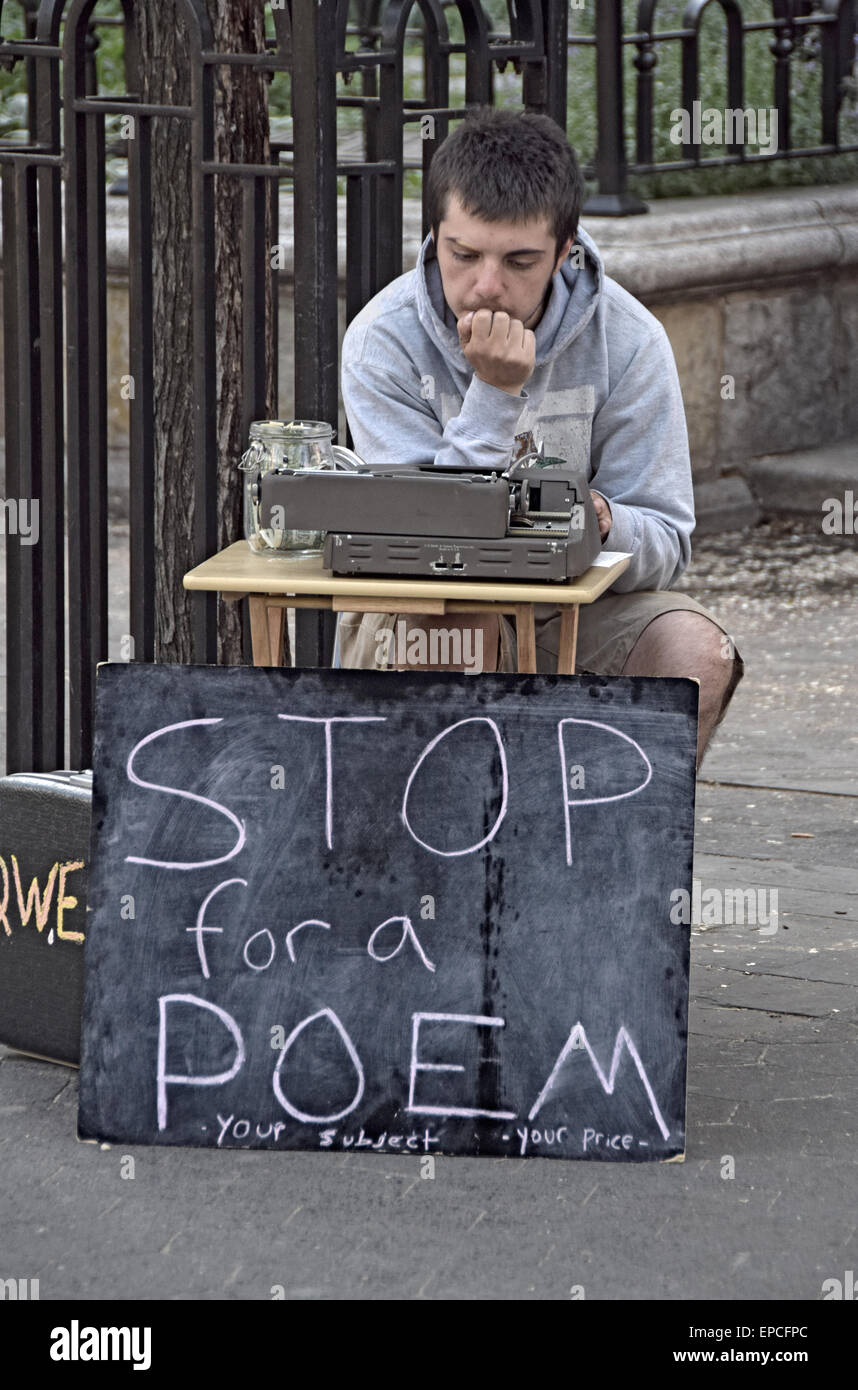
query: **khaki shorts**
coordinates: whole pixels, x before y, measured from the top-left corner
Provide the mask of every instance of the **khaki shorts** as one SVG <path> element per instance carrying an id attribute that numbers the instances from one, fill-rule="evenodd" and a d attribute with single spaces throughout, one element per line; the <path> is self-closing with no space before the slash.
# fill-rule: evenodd
<path id="1" fill-rule="evenodd" d="M 619 676 L 635 643 L 652 620 L 665 613 L 678 610 L 695 612 L 710 620 L 730 641 L 728 631 L 717 618 L 691 597 L 672 591 L 638 591 L 624 594 L 605 594 L 594 603 L 580 606 L 575 671 Z M 338 664 L 345 668 L 388 669 L 380 658 L 385 648 L 381 632 L 393 630 L 398 614 L 341 613 L 338 626 Z M 556 605 L 540 604 L 535 606 L 537 672 L 555 673 L 559 642 L 560 612 Z M 517 649 L 513 623 L 502 617 L 498 670 L 510 672 L 517 670 Z M 743 669 L 741 657 L 733 645 L 739 675 Z M 443 617 L 436 619 L 438 628 L 443 626 Z"/>

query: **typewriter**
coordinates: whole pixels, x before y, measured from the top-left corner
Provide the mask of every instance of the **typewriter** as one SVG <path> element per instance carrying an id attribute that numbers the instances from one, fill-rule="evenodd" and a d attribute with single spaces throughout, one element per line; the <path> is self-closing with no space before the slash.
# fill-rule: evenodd
<path id="1" fill-rule="evenodd" d="M 546 458 L 529 435 L 517 437 L 517 451 L 505 470 L 494 472 L 428 467 L 377 471 L 367 464 L 350 471 L 267 470 L 252 483 L 262 527 L 324 532 L 323 565 L 337 575 L 411 576 L 449 580 L 512 580 L 565 582 L 586 572 L 601 549 L 599 526 L 584 470 L 557 458 Z"/>

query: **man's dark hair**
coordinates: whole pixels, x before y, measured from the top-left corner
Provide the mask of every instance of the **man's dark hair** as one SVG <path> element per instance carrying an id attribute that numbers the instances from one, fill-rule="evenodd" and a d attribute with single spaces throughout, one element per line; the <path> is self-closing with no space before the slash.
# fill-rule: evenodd
<path id="1" fill-rule="evenodd" d="M 437 238 L 439 224 L 446 214 L 449 194 L 455 193 L 467 213 L 487 221 L 527 221 L 546 216 L 556 241 L 556 254 L 577 230 L 584 190 L 583 180 L 574 151 L 559 126 L 546 115 L 484 106 L 472 109 L 461 124 L 443 142 L 431 161 L 427 184 L 427 209 L 430 227 Z"/>

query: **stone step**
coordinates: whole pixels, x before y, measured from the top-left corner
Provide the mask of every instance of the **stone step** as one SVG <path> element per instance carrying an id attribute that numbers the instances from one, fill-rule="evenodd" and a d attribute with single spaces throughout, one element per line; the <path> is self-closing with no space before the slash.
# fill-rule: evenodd
<path id="1" fill-rule="evenodd" d="M 751 490 L 765 514 L 797 513 L 822 515 L 823 506 L 827 499 L 838 499 L 843 504 L 846 491 L 852 490 L 854 499 L 858 494 L 858 439 L 848 439 L 809 450 L 801 450 L 786 454 L 770 454 L 747 461 L 745 468 Z"/>
<path id="2" fill-rule="evenodd" d="M 743 474 L 695 484 L 697 535 L 743 529 L 769 517 L 787 515 L 818 516 L 821 522 L 830 513 L 832 535 L 858 535 L 858 519 L 849 517 L 850 507 L 846 494 L 851 491 L 853 507 L 858 497 L 858 440 L 848 439 L 813 449 L 761 456 L 747 460 L 743 466 Z"/>

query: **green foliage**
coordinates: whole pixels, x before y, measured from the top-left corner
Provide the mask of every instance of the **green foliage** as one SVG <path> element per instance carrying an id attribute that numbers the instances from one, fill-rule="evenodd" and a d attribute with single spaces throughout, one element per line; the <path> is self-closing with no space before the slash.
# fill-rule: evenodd
<path id="1" fill-rule="evenodd" d="M 0 68 L 0 139 L 5 140 L 12 138 L 24 139 L 27 117 L 26 76 L 23 63 L 17 63 L 11 72 Z M 3 8 L 2 25 L 2 37 L 8 40 L 17 40 L 25 37 L 23 11 L 19 5 L 8 2 Z"/>
<path id="2" fill-rule="evenodd" d="M 835 183 L 858 178 L 858 154 L 784 161 L 754 162 L 712 169 L 682 170 L 629 178 L 630 189 L 645 198 L 712 195 L 813 183 Z M 804 148 L 821 144 L 821 66 L 818 29 L 811 27 L 800 33 L 791 65 L 792 148 Z M 595 47 L 571 45 L 569 51 L 567 91 L 567 133 L 583 166 L 594 164 L 597 142 Z M 681 43 L 671 41 L 656 45 L 657 62 L 653 85 L 653 163 L 680 160 L 682 148 L 670 142 L 671 112 L 681 105 Z M 705 10 L 700 29 L 699 64 L 701 105 L 722 110 L 728 107 L 726 18 L 717 2 Z M 770 47 L 774 32 L 766 30 L 746 34 L 744 44 L 744 108 L 767 108 L 773 104 L 774 65 Z M 623 74 L 624 124 L 628 162 L 635 161 L 636 132 L 635 125 L 638 74 L 633 64 L 638 48 L 625 44 Z M 858 89 L 854 80 L 847 87 L 840 123 L 840 143 L 846 145 L 858 143 Z M 591 37 L 595 32 L 596 0 L 586 0 L 582 9 L 569 2 L 569 36 Z M 655 33 L 681 30 L 687 0 L 659 0 L 655 21 Z M 521 104 L 520 80 L 509 69 L 495 83 L 495 101 Z M 773 20 L 771 0 L 739 0 L 745 24 Z M 484 6 L 498 32 L 508 32 L 506 0 L 484 0 Z M 623 0 L 624 32 L 637 32 L 637 0 Z M 451 101 L 461 100 L 464 90 L 464 70 L 451 85 Z M 729 151 L 714 144 L 703 148 L 702 157 L 718 158 Z"/>
<path id="3" fill-rule="evenodd" d="M 99 92 L 103 95 L 123 93 L 126 89 L 124 65 L 124 35 L 120 0 L 99 0 L 93 15 L 98 43 L 95 58 Z M 17 61 L 11 72 L 0 68 L 0 139 L 25 139 L 27 115 L 27 82 L 25 61 Z M 25 37 L 23 6 L 13 0 L 7 0 L 2 9 L 2 37 L 14 41 Z M 119 117 L 106 118 L 106 130 L 108 141 L 118 132 Z M 61 40 L 64 29 L 64 24 L 61 28 Z"/>
<path id="4" fill-rule="evenodd" d="M 751 163 L 723 168 L 690 170 L 630 178 L 630 188 L 646 198 L 727 194 L 764 188 L 840 182 L 858 177 L 858 155 Z M 811 27 L 799 33 L 790 66 L 792 106 L 791 140 L 794 150 L 821 144 L 821 64 L 818 28 Z M 681 105 L 681 43 L 671 42 L 657 45 L 658 63 L 654 73 L 653 112 L 653 157 L 656 164 L 681 158 L 681 147 L 670 143 L 671 112 Z M 699 61 L 701 105 L 722 111 L 730 106 L 727 85 L 727 29 L 724 11 L 715 3 L 705 10 L 700 31 Z M 774 101 L 774 64 L 770 46 L 775 36 L 772 30 L 761 30 L 744 35 L 744 108 L 770 108 Z M 628 159 L 635 159 L 636 47 L 626 46 L 624 69 L 624 116 Z M 656 33 L 681 28 L 686 0 L 661 0 L 656 12 Z M 843 145 L 858 143 L 858 111 L 854 91 L 846 96 L 841 112 L 840 141 Z M 740 0 L 744 24 L 773 20 L 771 0 Z M 627 32 L 634 32 L 636 5 L 632 0 L 624 0 L 624 24 Z M 581 152 L 589 160 L 595 148 L 595 131 L 585 124 L 587 142 Z M 704 146 L 702 156 L 719 157 L 728 153 L 726 147 Z M 577 110 L 570 102 L 569 132 L 574 144 Z M 590 81 L 594 80 L 593 58 L 588 56 Z"/>

